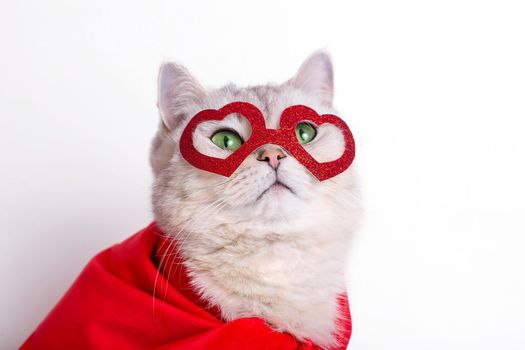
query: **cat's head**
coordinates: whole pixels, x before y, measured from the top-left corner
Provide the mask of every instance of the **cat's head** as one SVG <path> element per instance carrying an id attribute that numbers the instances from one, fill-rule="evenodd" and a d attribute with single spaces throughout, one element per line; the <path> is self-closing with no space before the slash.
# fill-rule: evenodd
<path id="1" fill-rule="evenodd" d="M 230 84 L 219 89 L 207 90 L 182 66 L 171 63 L 164 63 L 160 68 L 158 106 L 161 117 L 159 130 L 153 142 L 150 161 L 156 178 L 154 187 L 153 204 L 156 219 L 161 227 L 169 232 L 188 231 L 196 232 L 235 223 L 257 234 L 266 234 L 264 227 L 271 231 L 303 230 L 303 225 L 314 228 L 320 225 L 328 228 L 335 220 L 344 225 L 348 220 L 353 221 L 356 207 L 355 186 L 352 167 L 332 178 L 321 182 L 310 173 L 301 163 L 279 146 L 273 145 L 263 145 L 246 158 L 236 171 L 228 178 L 195 168 L 181 157 L 179 143 L 182 132 L 189 121 L 195 114 L 204 109 L 217 109 L 231 102 L 238 101 L 249 102 L 261 110 L 269 129 L 278 128 L 281 113 L 288 106 L 302 104 L 312 108 L 320 114 L 337 114 L 332 106 L 333 88 L 333 74 L 331 61 L 326 53 L 316 52 L 307 59 L 292 78 L 280 85 L 265 85 L 242 88 Z M 242 115 L 233 114 L 220 121 L 211 121 L 200 124 L 193 134 L 193 144 L 200 153 L 218 158 L 225 158 L 253 133 L 250 124 Z M 306 123 L 298 133 L 304 148 L 318 161 L 325 162 L 339 158 L 344 151 L 345 143 L 341 131 L 333 125 L 325 124 L 318 126 Z"/>

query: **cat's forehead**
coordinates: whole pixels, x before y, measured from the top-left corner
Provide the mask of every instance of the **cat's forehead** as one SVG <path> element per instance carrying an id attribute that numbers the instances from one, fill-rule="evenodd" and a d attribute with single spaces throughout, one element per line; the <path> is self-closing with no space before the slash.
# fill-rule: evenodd
<path id="1" fill-rule="evenodd" d="M 229 103 L 239 101 L 248 102 L 259 108 L 265 118 L 267 127 L 272 128 L 277 128 L 279 124 L 280 116 L 283 110 L 292 105 L 306 105 L 316 110 L 319 114 L 330 113 L 336 113 L 333 109 L 321 103 L 321 101 L 314 96 L 308 95 L 302 91 L 286 84 L 281 85 L 265 85 L 242 88 L 237 87 L 233 85 L 229 85 L 217 90 L 211 92 L 206 100 L 206 104 L 205 108 L 217 109 Z"/>

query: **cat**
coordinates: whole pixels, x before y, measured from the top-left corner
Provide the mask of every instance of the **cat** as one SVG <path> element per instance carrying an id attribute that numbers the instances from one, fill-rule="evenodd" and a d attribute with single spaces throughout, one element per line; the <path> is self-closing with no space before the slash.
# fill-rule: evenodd
<path id="1" fill-rule="evenodd" d="M 331 60 L 327 53 L 319 50 L 307 58 L 293 77 L 282 84 L 270 84 L 243 88 L 230 84 L 218 89 L 205 89 L 186 68 L 175 63 L 162 63 L 158 79 L 158 106 L 160 117 L 159 128 L 152 142 L 150 161 L 154 175 L 152 202 L 155 220 L 161 229 L 176 240 L 176 247 L 182 256 L 193 286 L 202 297 L 219 308 L 222 318 L 227 321 L 245 317 L 260 317 L 277 331 L 288 332 L 300 340 L 308 339 L 326 349 L 334 345 L 338 314 L 337 295 L 345 291 L 345 262 L 349 240 L 361 220 L 357 177 L 353 166 L 335 177 L 321 183 L 283 149 L 274 145 L 265 145 L 249 156 L 229 178 L 197 169 L 186 162 L 181 156 L 178 146 L 182 131 L 192 116 L 204 109 L 216 109 L 234 101 L 248 102 L 258 107 L 264 115 L 267 128 L 277 128 L 281 111 L 290 105 L 303 104 L 315 109 L 319 114 L 336 113 L 332 106 L 333 92 L 333 72 Z M 241 115 L 233 114 L 220 121 L 209 121 L 198 126 L 193 137 L 195 148 L 203 154 L 224 159 L 233 151 L 212 142 L 212 136 L 222 130 L 233 132 L 240 141 L 249 139 L 252 131 L 249 123 Z M 336 159 L 342 154 L 345 144 L 341 132 L 332 125 L 324 124 L 316 128 L 314 138 L 303 146 L 315 159 L 322 162 Z"/>

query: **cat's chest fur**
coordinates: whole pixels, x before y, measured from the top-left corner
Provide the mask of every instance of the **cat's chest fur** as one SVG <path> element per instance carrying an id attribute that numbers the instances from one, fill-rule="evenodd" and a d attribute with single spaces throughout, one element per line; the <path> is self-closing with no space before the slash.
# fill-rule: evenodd
<path id="1" fill-rule="evenodd" d="M 186 239 L 181 247 L 189 273 L 196 288 L 210 302 L 219 306 L 223 319 L 230 320 L 246 317 L 261 317 L 276 330 L 289 332 L 300 339 L 308 338 L 322 346 L 329 346 L 333 340 L 338 315 L 337 302 L 338 294 L 344 291 L 343 260 L 343 252 L 338 244 L 325 238 L 320 234 L 273 232 L 255 237 L 229 225 L 224 225 L 211 232 L 190 235 L 200 239 L 196 240 Z M 207 240 L 202 237 L 214 237 Z"/>

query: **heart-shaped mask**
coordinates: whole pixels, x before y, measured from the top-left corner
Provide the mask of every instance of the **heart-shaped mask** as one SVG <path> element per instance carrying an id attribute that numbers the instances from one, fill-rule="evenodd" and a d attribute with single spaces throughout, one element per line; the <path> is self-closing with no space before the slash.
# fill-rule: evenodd
<path id="1" fill-rule="evenodd" d="M 355 144 L 351 131 L 345 122 L 337 116 L 330 114 L 319 115 L 315 110 L 303 105 L 295 105 L 288 107 L 281 113 L 279 129 L 267 129 L 264 118 L 260 110 L 252 104 L 245 102 L 232 102 L 217 110 L 213 109 L 202 110 L 193 117 L 183 131 L 180 141 L 180 151 L 185 160 L 195 167 L 210 172 L 229 177 L 251 153 L 261 146 L 267 144 L 272 144 L 280 146 L 307 168 L 320 182 L 340 174 L 350 166 L 355 156 Z M 252 133 L 249 139 L 225 159 L 217 158 L 202 154 L 193 146 L 193 133 L 200 123 L 213 120 L 221 120 L 233 113 L 240 114 L 251 123 Z M 315 160 L 298 141 L 296 133 L 296 126 L 301 122 L 310 122 L 318 126 L 327 123 L 336 126 L 343 134 L 345 142 L 345 150 L 339 159 L 321 163 Z"/>

